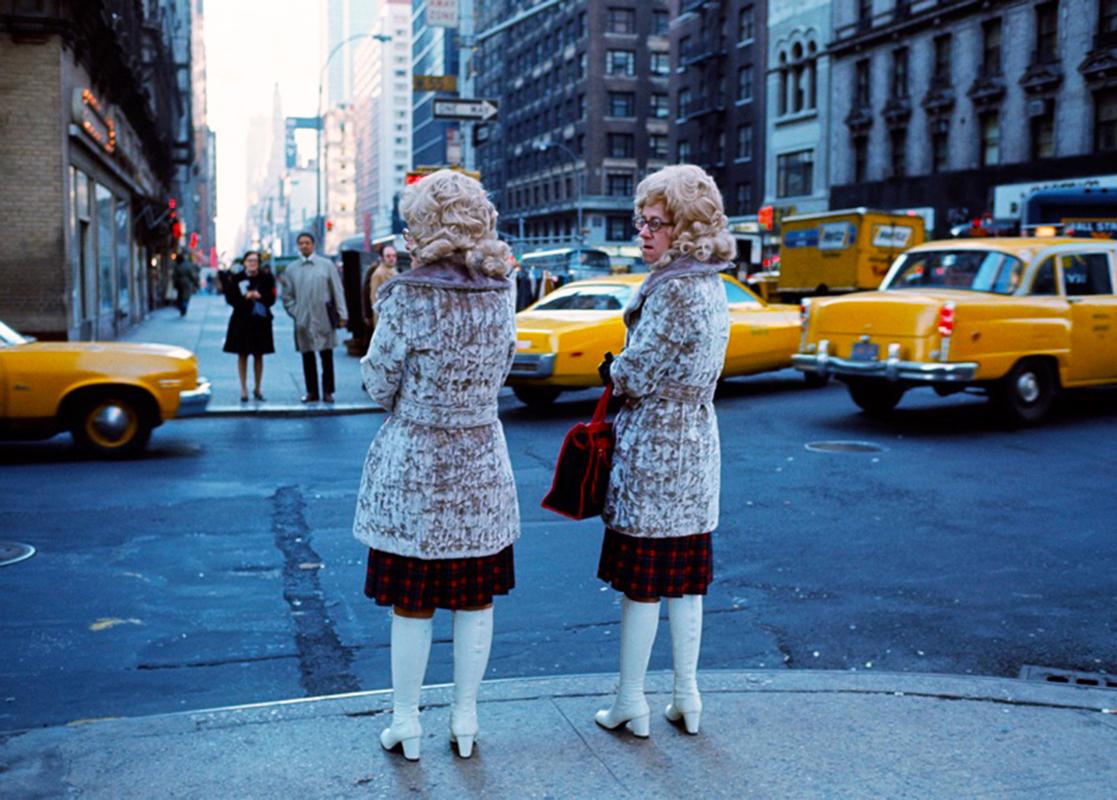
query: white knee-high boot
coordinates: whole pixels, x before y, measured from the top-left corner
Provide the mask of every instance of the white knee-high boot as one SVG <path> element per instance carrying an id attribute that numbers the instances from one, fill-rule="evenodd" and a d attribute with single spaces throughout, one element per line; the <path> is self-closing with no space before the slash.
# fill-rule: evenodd
<path id="1" fill-rule="evenodd" d="M 688 734 L 698 733 L 702 704 L 696 681 L 702 629 L 702 595 L 685 595 L 678 598 L 668 598 L 667 603 L 673 653 L 674 683 L 673 702 L 667 706 L 665 713 L 668 720 L 676 722 L 682 719 Z"/>
<path id="2" fill-rule="evenodd" d="M 595 716 L 596 723 L 608 729 L 614 729 L 625 723 L 630 731 L 639 738 L 648 737 L 650 730 L 648 704 L 644 693 L 646 673 L 657 630 L 659 618 L 659 601 L 650 603 L 634 601 L 625 596 L 621 600 L 621 634 L 619 684 L 616 698 L 610 709 L 598 711 Z"/>
<path id="3" fill-rule="evenodd" d="M 457 744 L 458 754 L 463 758 L 470 758 L 478 731 L 477 710 L 477 694 L 485 672 L 490 653 L 493 631 L 493 607 L 481 610 L 471 611 L 455 611 L 453 615 L 453 642 L 454 676 L 453 702 L 450 719 L 451 741 Z"/>
<path id="4" fill-rule="evenodd" d="M 391 726 L 383 730 L 380 737 L 382 746 L 389 750 L 401 744 L 405 758 L 415 760 L 419 759 L 421 731 L 419 715 L 419 698 L 431 647 L 433 623 L 433 618 L 422 619 L 401 616 L 393 613 L 391 632 L 391 673 L 393 689 L 393 713 Z"/>

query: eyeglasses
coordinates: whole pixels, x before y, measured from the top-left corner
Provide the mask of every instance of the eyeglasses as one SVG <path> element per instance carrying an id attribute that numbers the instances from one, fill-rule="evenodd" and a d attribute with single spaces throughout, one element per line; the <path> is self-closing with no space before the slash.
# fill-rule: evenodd
<path id="1" fill-rule="evenodd" d="M 665 226 L 674 225 L 671 221 L 663 220 L 657 217 L 653 217 L 647 218 L 639 214 L 632 220 L 634 228 L 638 232 L 642 230 L 646 225 L 653 234 Z"/>

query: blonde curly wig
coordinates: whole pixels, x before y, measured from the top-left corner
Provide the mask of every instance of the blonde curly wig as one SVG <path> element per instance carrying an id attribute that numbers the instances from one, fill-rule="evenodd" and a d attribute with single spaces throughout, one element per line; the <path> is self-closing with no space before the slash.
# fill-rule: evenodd
<path id="1" fill-rule="evenodd" d="M 689 164 L 671 165 L 647 176 L 636 188 L 635 211 L 641 215 L 646 206 L 662 202 L 674 222 L 672 245 L 655 264 L 650 265 L 653 269 L 664 266 L 680 256 L 688 256 L 702 262 L 728 262 L 736 256 L 736 242 L 729 232 L 721 194 L 713 179 L 700 167 Z"/>
<path id="2" fill-rule="evenodd" d="M 489 276 L 506 277 L 509 269 L 510 248 L 498 239 L 495 232 L 497 213 L 480 182 L 456 171 L 444 169 L 430 174 L 405 189 L 400 199 L 400 212 L 408 225 L 411 237 L 409 249 L 414 267 L 441 261 L 459 263 Z"/>

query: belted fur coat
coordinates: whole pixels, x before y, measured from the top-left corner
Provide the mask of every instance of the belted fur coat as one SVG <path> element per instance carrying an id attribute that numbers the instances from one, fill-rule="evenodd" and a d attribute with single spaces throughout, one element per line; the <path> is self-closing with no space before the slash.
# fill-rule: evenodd
<path id="1" fill-rule="evenodd" d="M 515 349 L 514 294 L 510 280 L 486 276 L 461 265 L 445 263 L 424 266 L 401 274 L 381 286 L 376 303 L 377 323 L 367 355 L 361 361 L 362 380 L 371 398 L 390 412 L 368 449 L 359 491 L 353 535 L 367 546 L 395 554 L 430 559 L 486 556 L 500 551 L 517 540 L 520 530 L 517 496 L 505 438 L 497 414 L 497 396 L 509 372 Z"/>
<path id="2" fill-rule="evenodd" d="M 720 442 L 712 395 L 723 366 L 729 335 L 729 311 L 723 282 L 717 272 L 724 264 L 705 264 L 682 257 L 653 272 L 627 306 L 624 317 L 628 332 L 624 351 L 612 362 L 611 373 L 615 391 L 626 399 L 614 422 L 616 444 L 602 519 L 609 528 L 631 536 L 655 538 L 677 537 L 712 531 L 718 524 L 720 481 Z"/>

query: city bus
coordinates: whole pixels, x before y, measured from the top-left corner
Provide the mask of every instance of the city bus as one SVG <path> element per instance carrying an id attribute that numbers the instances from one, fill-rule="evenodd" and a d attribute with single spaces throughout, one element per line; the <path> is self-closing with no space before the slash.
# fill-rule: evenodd
<path id="1" fill-rule="evenodd" d="M 1058 235 L 1102 239 L 1117 239 L 1117 190 L 1107 187 L 1081 187 L 1079 188 L 1053 189 L 1036 191 L 1025 198 L 1021 224 L 1024 235 L 1053 236 Z"/>

